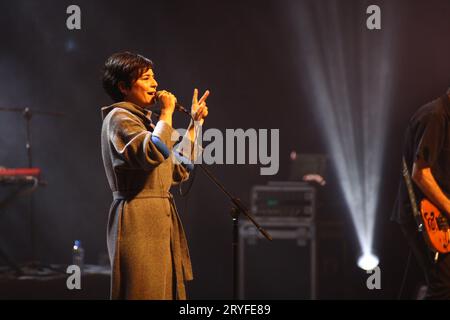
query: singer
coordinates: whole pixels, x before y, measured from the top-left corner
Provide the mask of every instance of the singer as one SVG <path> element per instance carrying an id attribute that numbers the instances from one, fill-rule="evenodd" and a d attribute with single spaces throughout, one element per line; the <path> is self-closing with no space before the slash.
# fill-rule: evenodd
<path id="1" fill-rule="evenodd" d="M 101 151 L 106 174 L 113 198 L 109 213 L 107 232 L 107 244 L 112 269 L 111 286 L 111 299 L 156 299 L 161 300 L 186 299 L 185 281 L 193 279 L 191 264 L 185 233 L 172 195 L 169 191 L 171 186 L 187 180 L 189 175 L 188 167 L 174 159 L 173 145 L 178 141 L 176 131 L 172 127 L 172 118 L 177 102 L 174 95 L 166 91 L 157 91 L 158 86 L 153 69 L 153 63 L 148 59 L 140 55 L 128 52 L 112 54 L 105 62 L 103 73 L 103 86 L 106 92 L 114 101 L 112 105 L 102 108 Z M 181 142 L 193 145 L 196 140 L 195 131 L 197 124 L 202 126 L 208 113 L 206 102 L 209 90 L 198 101 L 198 90 L 194 89 L 191 111 L 195 123 L 191 122 L 186 134 Z M 160 104 L 161 114 L 156 124 L 152 122 L 150 108 L 155 105 L 156 100 Z M 184 157 L 195 160 L 193 153 Z"/>

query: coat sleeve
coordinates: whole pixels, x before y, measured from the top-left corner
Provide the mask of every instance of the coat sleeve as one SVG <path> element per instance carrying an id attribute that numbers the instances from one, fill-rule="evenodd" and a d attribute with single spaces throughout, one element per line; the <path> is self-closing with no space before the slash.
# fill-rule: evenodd
<path id="1" fill-rule="evenodd" d="M 194 163 L 201 154 L 202 150 L 201 145 L 201 141 L 196 136 L 196 141 L 194 142 L 189 139 L 189 132 L 186 133 L 180 143 L 178 143 L 174 148 L 174 152 L 175 162 L 173 173 L 173 185 L 181 183 L 189 178 L 189 173 L 194 169 Z M 201 126 L 199 129 L 201 130 Z"/>
<path id="2" fill-rule="evenodd" d="M 192 158 L 184 156 L 176 151 L 175 151 L 173 155 L 174 159 L 173 176 L 173 181 L 172 185 L 176 185 L 182 182 L 187 180 L 189 178 L 189 174 L 193 169 L 193 163 Z"/>
<path id="3" fill-rule="evenodd" d="M 149 170 L 157 166 L 170 156 L 171 149 L 173 148 L 173 143 L 171 139 L 173 128 L 165 122 L 159 121 L 153 133 L 147 130 L 143 123 L 131 114 L 125 111 L 119 111 L 112 114 L 109 131 L 109 138 L 112 150 L 116 154 L 114 167 L 122 167 Z"/>

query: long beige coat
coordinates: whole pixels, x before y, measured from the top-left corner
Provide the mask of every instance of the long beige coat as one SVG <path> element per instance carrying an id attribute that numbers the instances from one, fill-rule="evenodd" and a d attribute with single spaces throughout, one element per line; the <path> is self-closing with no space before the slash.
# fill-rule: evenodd
<path id="1" fill-rule="evenodd" d="M 105 170 L 114 199 L 110 208 L 108 224 L 107 241 L 112 270 L 111 299 L 186 299 L 185 280 L 192 280 L 192 269 L 185 234 L 172 196 L 169 191 L 171 186 L 188 178 L 188 171 L 181 165 L 173 162 L 173 153 L 166 159 L 160 147 L 152 141 L 152 135 L 158 136 L 171 152 L 175 142 L 171 138 L 174 129 L 165 122 L 159 121 L 157 131 L 151 121 L 151 112 L 143 109 L 129 102 L 119 102 L 102 109 L 103 124 L 101 138 L 102 154 Z"/>

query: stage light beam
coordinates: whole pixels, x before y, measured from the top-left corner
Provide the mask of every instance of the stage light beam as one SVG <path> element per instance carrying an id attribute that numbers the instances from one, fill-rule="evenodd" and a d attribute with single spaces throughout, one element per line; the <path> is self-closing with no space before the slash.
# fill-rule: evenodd
<path id="1" fill-rule="evenodd" d="M 391 32 L 375 33 L 367 30 L 364 21 L 359 14 L 364 18 L 365 9 L 354 11 L 356 4 L 347 6 L 338 6 L 336 1 L 293 1 L 287 9 L 300 47 L 299 79 L 322 125 L 341 188 L 353 221 L 362 256 L 359 260 L 363 266 L 378 264 L 378 258 L 372 255 L 375 219 L 379 196 L 386 127 L 392 77 L 390 73 L 392 62 L 390 45 L 395 41 Z"/>
<path id="2" fill-rule="evenodd" d="M 376 256 L 371 253 L 364 253 L 358 260 L 358 266 L 362 269 L 368 271 L 366 270 L 371 270 L 375 269 L 378 265 L 379 264 L 379 260 L 377 256 Z"/>

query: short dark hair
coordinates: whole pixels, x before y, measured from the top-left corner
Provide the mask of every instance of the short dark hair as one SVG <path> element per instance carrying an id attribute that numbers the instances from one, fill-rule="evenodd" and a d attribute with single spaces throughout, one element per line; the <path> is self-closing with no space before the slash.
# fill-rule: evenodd
<path id="1" fill-rule="evenodd" d="M 113 54 L 106 60 L 103 71 L 102 85 L 107 94 L 116 102 L 123 100 L 123 95 L 118 86 L 119 82 L 123 81 L 126 87 L 130 88 L 139 77 L 149 69 L 153 69 L 153 62 L 149 59 L 141 55 L 126 51 Z"/>

